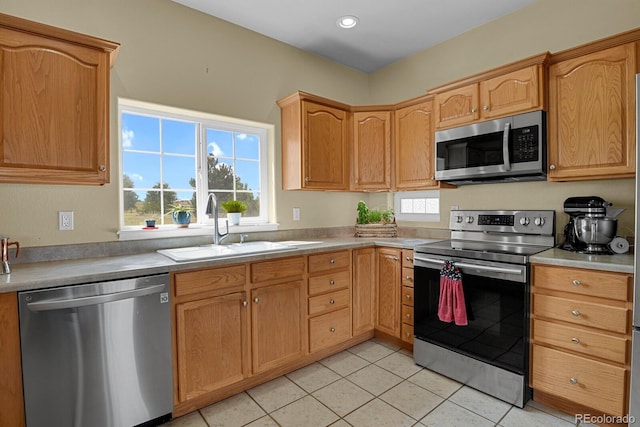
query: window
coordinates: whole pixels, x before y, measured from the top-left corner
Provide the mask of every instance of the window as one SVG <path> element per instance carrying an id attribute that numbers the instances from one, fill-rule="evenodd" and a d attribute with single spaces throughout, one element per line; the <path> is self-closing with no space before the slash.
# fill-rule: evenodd
<path id="1" fill-rule="evenodd" d="M 418 191 L 416 192 L 397 192 L 394 196 L 394 208 L 397 220 L 414 221 L 440 221 L 439 191 Z"/>
<path id="2" fill-rule="evenodd" d="M 122 201 L 121 224 L 125 229 L 143 227 L 146 219 L 155 219 L 158 227 L 172 223 L 171 213 L 177 206 L 192 210 L 191 223 L 211 225 L 212 221 L 205 213 L 208 198 L 211 193 L 216 195 L 219 207 L 224 201 L 232 199 L 244 202 L 247 207 L 240 225 L 268 223 L 267 135 L 270 125 L 265 125 L 134 101 L 119 99 L 119 109 L 121 140 Z M 224 211 L 220 209 L 221 217 L 224 218 Z"/>

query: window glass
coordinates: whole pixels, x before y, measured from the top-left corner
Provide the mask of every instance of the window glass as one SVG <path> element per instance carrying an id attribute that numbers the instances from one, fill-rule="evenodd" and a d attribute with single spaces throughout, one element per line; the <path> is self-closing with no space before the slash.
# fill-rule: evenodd
<path id="1" fill-rule="evenodd" d="M 396 219 L 408 221 L 440 221 L 439 191 L 417 191 L 415 192 L 397 192 L 394 196 L 394 204 Z"/>

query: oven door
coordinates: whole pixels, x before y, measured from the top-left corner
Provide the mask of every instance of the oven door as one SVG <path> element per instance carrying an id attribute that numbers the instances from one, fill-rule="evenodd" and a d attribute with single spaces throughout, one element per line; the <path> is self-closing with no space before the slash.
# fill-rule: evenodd
<path id="1" fill-rule="evenodd" d="M 529 290 L 527 265 L 521 265 L 463 259 L 418 253 L 414 257 L 414 332 L 416 338 L 517 374 L 525 375 L 528 370 L 528 336 Z M 452 260 L 462 272 L 463 292 L 466 306 L 468 325 L 460 326 L 439 320 L 438 313 L 440 290 L 440 271 L 445 260 Z"/>

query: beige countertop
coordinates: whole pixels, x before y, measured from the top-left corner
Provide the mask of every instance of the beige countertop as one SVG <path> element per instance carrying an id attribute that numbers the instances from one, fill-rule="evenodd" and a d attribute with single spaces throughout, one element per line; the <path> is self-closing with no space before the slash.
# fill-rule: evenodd
<path id="1" fill-rule="evenodd" d="M 630 254 L 604 255 L 594 255 L 582 254 L 568 251 L 557 248 L 553 248 L 530 257 L 531 264 L 542 264 L 600 270 L 633 274 L 634 272 L 634 256 Z"/>
<path id="2" fill-rule="evenodd" d="M 415 245 L 438 241 L 438 239 L 400 238 L 362 238 L 348 237 L 346 238 L 332 238 L 312 239 L 320 242 L 301 245 L 289 250 L 267 253 L 261 253 L 223 258 L 184 262 L 176 262 L 167 257 L 156 252 L 151 252 L 132 255 L 88 258 L 58 261 L 38 262 L 12 265 L 12 274 L 0 275 L 0 293 L 40 289 L 149 275 L 232 264 L 258 261 L 305 254 L 378 245 L 412 249 Z"/>

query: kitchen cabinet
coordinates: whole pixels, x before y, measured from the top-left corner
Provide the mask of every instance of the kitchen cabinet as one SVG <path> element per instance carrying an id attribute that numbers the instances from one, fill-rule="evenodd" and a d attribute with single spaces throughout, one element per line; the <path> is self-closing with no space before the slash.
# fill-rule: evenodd
<path id="1" fill-rule="evenodd" d="M 20 348 L 20 339 L 17 292 L 0 293 L 0 366 L 2 366 L 2 376 L 0 382 L 0 426 L 25 426 L 25 419 L 22 380 L 22 374 Z"/>
<path id="2" fill-rule="evenodd" d="M 245 289 L 246 275 L 244 265 L 238 265 L 174 274 L 175 339 L 176 355 L 175 365 L 177 389 L 176 402 L 184 402 L 242 380 L 250 375 L 249 330 L 247 300 Z"/>
<path id="3" fill-rule="evenodd" d="M 428 91 L 435 94 L 434 104 L 435 128 L 442 129 L 536 110 L 544 109 L 544 64 L 548 58 L 548 53 L 544 53 L 473 76 Z"/>
<path id="4" fill-rule="evenodd" d="M 0 78 L 3 89 L 3 100 L 0 110 L 0 182 L 101 185 L 110 182 L 109 150 L 110 84 L 110 69 L 113 65 L 119 45 L 116 43 L 7 15 L 0 14 L 0 54 L 3 58 L 0 64 Z"/>
<path id="5" fill-rule="evenodd" d="M 391 131 L 392 119 L 392 114 L 391 110 L 373 111 L 361 111 L 355 110 L 353 114 L 352 123 L 353 128 L 351 156 L 352 162 L 352 191 L 389 191 L 391 187 L 391 157 L 392 135 Z"/>
<path id="6" fill-rule="evenodd" d="M 396 248 L 376 248 L 376 306 L 375 329 L 384 333 L 394 338 L 400 338 L 401 328 L 401 304 L 400 300 L 401 292 L 401 250 Z"/>
<path id="7" fill-rule="evenodd" d="M 282 161 L 283 190 L 341 190 L 345 191 L 349 189 L 349 143 L 350 127 L 349 116 L 350 106 L 302 92 L 297 92 L 277 102 L 281 109 Z"/>
<path id="8" fill-rule="evenodd" d="M 353 250 L 353 292 L 352 300 L 353 304 L 352 309 L 353 314 L 352 319 L 354 336 L 374 330 L 375 322 L 375 305 L 376 267 L 376 250 L 372 247 Z"/>
<path id="9" fill-rule="evenodd" d="M 304 278 L 305 260 L 302 256 L 255 263 L 250 264 L 251 274 L 251 318 L 252 358 L 253 374 L 264 372 L 274 368 L 281 367 L 302 357 L 306 354 L 307 343 L 306 312 L 305 302 L 307 293 L 304 287 Z"/>
<path id="10" fill-rule="evenodd" d="M 413 291 L 414 287 L 413 254 L 413 250 L 403 249 L 401 252 L 401 275 L 402 295 L 401 300 L 402 304 L 401 311 L 401 317 L 402 321 L 401 330 L 401 339 L 408 344 L 413 345 L 414 334 L 413 330 L 414 320 L 414 295 Z"/>
<path id="11" fill-rule="evenodd" d="M 536 400 L 576 413 L 595 413 L 621 416 L 628 413 L 628 395 L 630 366 L 632 275 L 620 273 L 542 265 L 534 265 L 532 276 L 531 367 L 530 383 Z"/>
<path id="12" fill-rule="evenodd" d="M 548 159 L 548 180 L 559 181 L 633 177 L 635 173 L 635 110 L 635 74 L 637 70 L 637 43 L 629 43 L 602 49 L 602 42 L 553 55 L 549 68 Z"/>

